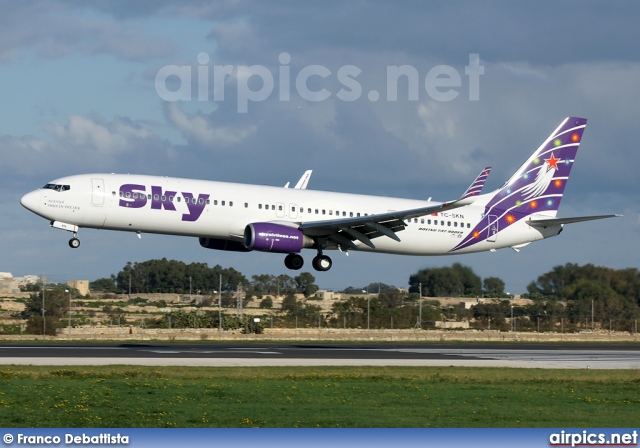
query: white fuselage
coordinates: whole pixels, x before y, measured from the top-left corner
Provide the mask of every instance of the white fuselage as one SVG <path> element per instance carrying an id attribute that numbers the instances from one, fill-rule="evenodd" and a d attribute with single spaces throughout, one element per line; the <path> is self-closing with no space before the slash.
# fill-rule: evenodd
<path id="1" fill-rule="evenodd" d="M 86 174 L 67 177 L 55 180 L 50 184 L 69 186 L 66 190 L 42 188 L 27 194 L 22 200 L 23 206 L 54 223 L 62 223 L 88 228 L 223 239 L 242 242 L 245 226 L 257 222 L 273 222 L 295 226 L 303 223 L 385 213 L 392 211 L 414 209 L 438 203 L 405 199 L 298 189 L 142 175 Z M 386 237 L 375 238 L 375 250 L 355 241 L 360 250 L 407 255 L 439 255 L 476 252 L 521 245 L 558 234 L 558 229 L 533 228 L 522 221 L 499 230 L 493 238 L 456 251 L 450 252 L 474 227 L 482 218 L 483 206 L 469 205 L 447 212 L 405 220 L 407 228 L 399 233 L 400 243 Z"/>

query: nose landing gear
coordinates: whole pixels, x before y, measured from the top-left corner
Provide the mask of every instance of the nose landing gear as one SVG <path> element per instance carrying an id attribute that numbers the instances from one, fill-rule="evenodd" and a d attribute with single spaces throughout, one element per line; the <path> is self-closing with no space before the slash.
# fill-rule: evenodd
<path id="1" fill-rule="evenodd" d="M 69 240 L 69 246 L 74 249 L 78 248 L 80 245 L 80 241 L 77 237 L 77 233 L 76 235 L 75 233 L 73 238 Z"/>

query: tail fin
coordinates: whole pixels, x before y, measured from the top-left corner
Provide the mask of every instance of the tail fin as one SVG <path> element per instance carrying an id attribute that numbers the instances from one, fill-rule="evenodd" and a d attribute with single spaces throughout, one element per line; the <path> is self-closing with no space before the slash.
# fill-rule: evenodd
<path id="1" fill-rule="evenodd" d="M 468 197 L 475 196 L 480 194 L 485 183 L 491 170 L 491 167 L 485 167 L 482 172 L 478 175 L 462 196 L 461 199 L 464 199 Z"/>
<path id="2" fill-rule="evenodd" d="M 502 211 L 499 215 L 510 213 L 510 219 L 514 221 L 534 213 L 543 213 L 549 216 L 556 216 L 561 199 L 582 138 L 583 133 L 587 120 L 582 118 L 568 117 L 560 125 L 494 195 L 487 205 L 486 214 L 490 214 L 494 208 Z"/>
<path id="3" fill-rule="evenodd" d="M 540 215 L 545 219 L 555 218 L 582 136 L 587 120 L 582 118 L 568 117 L 560 125 L 498 191 L 481 196 L 474 204 L 479 205 L 486 203 L 483 218 L 476 226 L 451 252 L 469 247 L 481 241 L 496 242 L 500 231 L 509 226 L 534 214 L 538 214 L 531 225 L 537 226 L 540 221 Z"/>

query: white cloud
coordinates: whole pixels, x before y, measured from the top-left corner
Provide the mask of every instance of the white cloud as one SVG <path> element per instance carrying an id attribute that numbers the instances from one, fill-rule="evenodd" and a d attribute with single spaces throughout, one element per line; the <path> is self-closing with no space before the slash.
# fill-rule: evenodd
<path id="1" fill-rule="evenodd" d="M 121 118 L 117 117 L 111 123 L 99 123 L 83 116 L 76 115 L 69 117 L 69 122 L 67 126 L 56 123 L 51 123 L 44 128 L 64 146 L 71 146 L 89 152 L 97 152 L 105 154 L 115 154 L 135 150 L 138 139 L 144 139 L 152 136 L 150 131 Z"/>
<path id="2" fill-rule="evenodd" d="M 244 140 L 249 136 L 256 132 L 257 126 L 254 125 L 245 127 L 225 126 L 216 126 L 212 123 L 213 115 L 207 116 L 201 113 L 193 114 L 186 113 L 180 109 L 179 103 L 176 102 L 166 103 L 165 112 L 168 121 L 179 130 L 188 141 L 193 142 L 199 145 L 210 146 L 208 145 L 227 146 L 236 144 Z"/>

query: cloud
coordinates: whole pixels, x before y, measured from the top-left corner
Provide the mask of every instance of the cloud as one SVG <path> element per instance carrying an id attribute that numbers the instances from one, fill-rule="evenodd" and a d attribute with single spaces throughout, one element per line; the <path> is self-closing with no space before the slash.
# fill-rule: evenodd
<path id="1" fill-rule="evenodd" d="M 4 42 L 0 50 L 0 62 L 9 63 L 17 53 L 30 49 L 41 57 L 51 59 L 60 58 L 74 54 L 86 54 L 90 55 L 105 54 L 127 61 L 147 61 L 162 57 L 168 57 L 177 54 L 178 46 L 173 37 L 155 36 L 148 34 L 139 24 L 132 22 L 119 22 L 89 14 L 84 16 L 81 9 L 76 8 L 77 4 L 67 5 L 61 2 L 35 1 L 37 2 L 11 2 L 10 6 L 3 7 L 3 14 L 0 18 L 0 41 Z"/>
<path id="2" fill-rule="evenodd" d="M 129 171 L 134 163 L 138 170 L 159 169 L 158 165 L 165 166 L 167 161 L 175 157 L 175 150 L 167 141 L 162 139 L 147 128 L 125 117 L 116 117 L 110 121 L 97 116 L 92 118 L 78 115 L 70 116 L 67 124 L 52 122 L 43 126 L 48 135 L 49 139 L 40 139 L 33 136 L 0 136 L 0 147 L 2 147 L 3 162 L 0 166 L 0 172 L 5 180 L 9 179 L 22 178 L 45 177 L 49 180 L 57 175 L 67 175 L 77 172 L 106 171 Z"/>
<path id="3" fill-rule="evenodd" d="M 215 126 L 212 121 L 215 117 L 215 112 L 208 116 L 202 113 L 190 114 L 182 111 L 178 102 L 169 102 L 164 104 L 165 115 L 168 121 L 179 130 L 188 141 L 198 145 L 207 146 L 215 145 L 215 149 L 239 143 L 258 130 L 256 126 L 241 127 L 233 126 Z"/>

